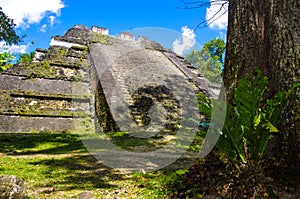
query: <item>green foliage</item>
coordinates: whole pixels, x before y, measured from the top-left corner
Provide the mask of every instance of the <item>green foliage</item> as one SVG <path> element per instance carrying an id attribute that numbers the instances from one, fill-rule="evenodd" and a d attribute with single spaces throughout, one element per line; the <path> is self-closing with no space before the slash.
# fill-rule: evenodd
<path id="1" fill-rule="evenodd" d="M 6 45 L 18 44 L 25 35 L 21 37 L 17 35 L 14 29 L 16 25 L 14 24 L 13 19 L 12 19 L 5 15 L 4 11 L 3 13 L 1 6 L 0 8 L 0 42 L 3 41 L 5 41 Z M 10 52 L 6 52 L 2 49 L 0 50 L 4 52 L 0 52 L 0 73 L 1 73 L 5 70 L 6 70 L 12 66 L 12 62 L 14 58 L 14 57 Z"/>
<path id="2" fill-rule="evenodd" d="M 211 118 L 211 110 L 212 108 L 211 99 L 207 97 L 206 96 L 204 93 L 201 93 L 197 94 L 198 107 L 201 111 L 206 117 Z"/>
<path id="3" fill-rule="evenodd" d="M 0 52 L 0 74 L 5 70 L 6 70 L 12 66 L 12 63 L 11 63 L 14 57 L 13 57 L 11 53 L 7 52 Z"/>
<path id="4" fill-rule="evenodd" d="M 281 110 L 285 104 L 289 96 L 299 85 L 295 85 L 289 92 L 280 92 L 270 99 L 263 105 L 263 95 L 267 87 L 268 82 L 267 77 L 262 76 L 262 74 L 257 68 L 252 75 L 246 74 L 240 81 L 234 93 L 233 104 L 227 106 L 227 112 L 224 126 L 219 139 L 217 146 L 229 159 L 235 163 L 241 161 L 245 164 L 249 160 L 257 162 L 262 158 L 269 139 L 278 131 L 275 126 L 277 125 Z M 199 95 L 198 99 L 200 104 L 200 108 L 204 107 L 203 112 L 207 113 L 211 107 L 211 103 L 208 103 L 209 99 Z"/>
<path id="5" fill-rule="evenodd" d="M 210 58 L 211 56 L 214 60 L 218 60 L 221 63 L 223 64 L 223 53 L 225 52 L 226 46 L 225 42 L 221 39 L 219 38 L 215 38 L 209 41 L 204 44 L 203 49 L 208 52 L 209 52 Z"/>
<path id="6" fill-rule="evenodd" d="M 197 67 L 202 74 L 209 80 L 214 83 L 221 83 L 221 78 L 223 63 L 223 54 L 225 50 L 225 44 L 223 40 L 216 38 L 217 39 L 213 39 L 208 42 L 204 44 L 203 48 L 200 50 L 194 50 L 190 52 L 190 53 L 186 55 L 186 60 L 191 63 L 196 67 Z"/>
<path id="7" fill-rule="evenodd" d="M 0 41 L 5 41 L 8 45 L 16 44 L 21 41 L 21 39 L 16 33 L 14 29 L 15 25 L 13 21 L 13 19 L 11 19 L 5 15 L 4 11 L 3 13 L 1 6 L 0 9 Z"/>
<path id="8" fill-rule="evenodd" d="M 17 62 L 18 63 L 27 63 L 32 62 L 33 58 L 34 58 L 34 54 L 36 53 L 32 52 L 30 53 L 19 54 L 19 58 Z"/>
<path id="9" fill-rule="evenodd" d="M 8 52 L 0 52 L 0 73 L 1 73 L 5 70 L 6 70 L 12 66 L 13 66 L 13 62 L 14 64 L 16 59 L 17 59 L 16 63 L 28 63 L 32 62 L 34 56 L 34 52 L 29 53 L 19 54 Z"/>

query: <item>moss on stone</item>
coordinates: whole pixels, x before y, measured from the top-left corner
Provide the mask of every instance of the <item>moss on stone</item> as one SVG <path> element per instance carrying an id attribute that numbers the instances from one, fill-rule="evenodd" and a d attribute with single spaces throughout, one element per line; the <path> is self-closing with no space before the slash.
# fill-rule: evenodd
<path id="1" fill-rule="evenodd" d="M 106 45 L 111 45 L 113 42 L 111 38 L 106 35 L 103 35 L 99 33 L 93 32 L 91 34 L 91 41 L 89 42 L 94 43 L 98 43 Z"/>
<path id="2" fill-rule="evenodd" d="M 51 47 L 51 49 L 47 56 L 47 60 L 52 64 L 58 66 L 66 67 L 79 68 L 89 66 L 89 63 L 86 58 L 87 57 L 88 49 L 86 46 L 73 46 L 69 48 L 67 47 L 54 46 L 56 47 Z"/>
<path id="3" fill-rule="evenodd" d="M 74 96 L 70 96 L 70 98 L 61 98 L 62 96 L 55 95 L 57 97 L 51 96 L 47 97 L 43 95 L 37 96 L 37 93 L 25 93 L 21 93 L 15 94 L 17 93 L 2 92 L 0 95 L 1 102 L 0 113 L 6 114 L 21 115 L 51 116 L 64 117 L 83 117 L 89 115 L 88 107 L 87 103 L 89 103 L 91 99 L 81 96 L 81 98 L 74 99 Z"/>
<path id="4" fill-rule="evenodd" d="M 69 54 L 70 52 L 69 48 L 57 47 L 56 50 L 59 54 L 61 56 L 65 56 Z"/>
<path id="5" fill-rule="evenodd" d="M 90 116 L 87 116 L 80 118 L 76 124 L 76 129 L 78 133 L 87 132 L 95 132 L 95 126 L 94 121 Z"/>
<path id="6" fill-rule="evenodd" d="M 82 93 L 82 95 L 61 94 L 57 94 L 40 92 L 39 92 L 31 90 L 12 90 L 10 91 L 0 90 L 0 93 L 8 95 L 7 94 L 15 96 L 33 97 L 40 97 L 58 99 L 66 99 L 85 100 L 89 100 L 92 96 L 88 93 Z"/>
<path id="7" fill-rule="evenodd" d="M 13 114 L 18 115 L 43 116 L 53 117 L 51 116 L 59 117 L 83 117 L 90 116 L 85 112 L 77 112 L 62 110 L 52 110 L 34 109 L 24 109 L 24 108 L 22 109 L 15 110 L 14 109 Z"/>
<path id="8" fill-rule="evenodd" d="M 19 73 L 25 74 L 32 78 L 38 77 L 43 78 L 55 78 L 56 74 L 56 70 L 55 66 L 52 65 L 48 62 L 50 61 L 40 61 L 42 62 L 32 63 L 25 63 L 17 65 L 17 69 Z"/>
<path id="9" fill-rule="evenodd" d="M 84 53 L 88 53 L 89 51 L 87 46 L 79 46 L 75 45 L 70 48 L 73 49 L 77 51 L 83 51 Z"/>
<path id="10" fill-rule="evenodd" d="M 11 99 L 9 92 L 10 91 L 0 91 L 0 110 L 6 109 L 9 108 L 9 103 Z"/>
<path id="11" fill-rule="evenodd" d="M 67 110 L 63 108 L 65 107 L 52 107 L 49 105 L 50 107 L 45 107 L 41 106 L 37 103 L 38 102 L 33 100 L 23 99 L 21 103 L 19 102 L 14 102 L 10 103 L 10 107 L 6 109 L 4 109 L 0 108 L 0 113 L 4 114 L 23 115 L 45 116 L 66 117 L 84 117 L 89 116 L 89 113 L 84 111 L 79 111 Z M 28 103 L 29 101 L 33 102 L 37 102 L 35 103 Z M 57 104 L 54 105 L 57 106 Z"/>
<path id="12" fill-rule="evenodd" d="M 72 77 L 72 80 L 76 82 L 79 82 L 84 80 L 85 79 L 84 75 L 80 74 L 82 73 L 78 73 Z"/>

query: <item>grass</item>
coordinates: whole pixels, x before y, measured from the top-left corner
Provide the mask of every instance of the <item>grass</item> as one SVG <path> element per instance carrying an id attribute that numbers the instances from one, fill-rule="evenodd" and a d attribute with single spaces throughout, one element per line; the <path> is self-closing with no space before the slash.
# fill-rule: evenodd
<path id="1" fill-rule="evenodd" d="M 80 153 L 87 152 L 81 141 L 79 136 L 75 134 L 65 133 L 58 133 L 60 134 L 48 132 L 44 133 L 12 134 L 7 134 L 1 133 L 0 141 L 1 143 L 0 148 L 0 152 L 3 152 L 7 154 L 49 154 L 63 154 L 72 152 L 73 153 Z"/>
<path id="2" fill-rule="evenodd" d="M 93 192 L 95 198 L 166 198 L 172 191 L 168 184 L 176 181 L 178 176 L 184 173 L 186 169 L 166 169 L 158 171 L 145 173 L 137 173 L 131 174 L 122 172 L 109 168 L 89 154 L 83 143 L 81 141 L 80 136 L 74 133 L 58 133 L 49 132 L 45 133 L 33 133 L 23 134 L 12 133 L 10 134 L 0 133 L 0 175 L 15 175 L 20 178 L 25 180 L 26 189 L 29 197 L 33 199 L 40 198 L 45 198 L 54 199 L 61 198 L 77 198 L 78 194 L 86 190 Z M 122 133 L 118 133 L 111 136 L 115 143 L 123 147 L 132 147 L 144 145 L 151 148 L 155 143 L 143 140 L 136 142 Z"/>
<path id="3" fill-rule="evenodd" d="M 134 151 L 145 152 L 154 151 L 164 146 L 167 142 L 168 141 L 163 139 L 163 136 L 159 137 L 158 136 L 153 138 L 139 138 L 132 136 L 125 132 L 111 132 L 105 134 L 111 138 L 111 142 L 122 149 L 130 151 Z"/>
<path id="4" fill-rule="evenodd" d="M 1 134 L 0 141 L 0 150 L 1 154 L 0 165 L 0 175 L 15 175 L 25 180 L 29 198 L 73 198 L 79 193 L 85 190 L 94 190 L 96 195 L 101 198 L 101 194 L 96 191 L 97 189 L 104 188 L 114 189 L 114 186 L 109 184 L 110 182 L 109 178 L 111 173 L 110 169 L 106 167 L 97 160 L 88 154 L 78 135 L 70 133 L 59 134 L 53 133 L 32 133 L 28 134 Z"/>
<path id="5" fill-rule="evenodd" d="M 181 142 L 180 140 L 174 141 L 172 140 L 177 137 L 171 135 L 165 134 L 167 135 L 156 135 L 152 137 L 148 138 L 139 138 L 132 136 L 125 132 L 111 132 L 105 134 L 110 137 L 112 142 L 119 147 L 125 150 L 132 151 L 147 152 L 156 150 L 163 147 L 171 142 L 173 142 L 174 146 L 178 147 L 181 147 L 190 151 L 198 152 L 200 150 L 203 139 L 205 137 L 206 133 L 203 131 L 198 131 L 194 139 L 194 140 L 188 148 L 183 144 L 180 146 Z"/>
<path id="6" fill-rule="evenodd" d="M 138 188 L 138 194 L 143 196 L 145 198 L 165 198 L 169 195 L 175 191 L 170 187 L 173 184 L 177 182 L 179 176 L 183 175 L 188 170 L 184 169 L 173 171 L 175 170 L 163 170 L 155 172 L 151 172 L 144 174 L 137 173 L 133 175 L 132 180 L 134 180 L 135 181 Z"/>
<path id="7" fill-rule="evenodd" d="M 49 199 L 60 199 L 77 198 L 80 193 L 87 190 L 93 192 L 94 198 L 105 199 L 119 198 L 126 199 L 145 199 L 186 198 L 205 198 L 206 196 L 214 198 L 221 194 L 231 185 L 231 189 L 240 189 L 246 191 L 246 187 L 238 186 L 245 184 L 244 179 L 247 183 L 251 178 L 252 172 L 246 172 L 244 177 L 238 178 L 233 171 L 231 167 L 227 168 L 225 162 L 219 161 L 220 156 L 211 155 L 202 160 L 190 168 L 186 168 L 192 160 L 185 155 L 172 164 L 158 171 L 143 173 L 127 173 L 107 167 L 100 161 L 90 155 L 84 145 L 81 141 L 82 137 L 77 134 L 68 132 L 62 133 L 47 132 L 45 133 L 31 133 L 23 134 L 15 133 L 0 133 L 0 175 L 14 175 L 24 180 L 28 197 L 28 199 L 48 198 Z M 149 139 L 134 139 L 123 133 L 119 132 L 115 133 L 108 133 L 114 143 L 125 149 L 143 146 L 147 147 L 156 146 L 156 142 L 151 143 Z M 206 134 L 200 131 L 188 151 L 189 153 L 198 151 L 202 138 Z M 268 183 L 272 194 L 276 188 L 279 193 L 284 191 L 277 187 L 277 183 L 268 180 L 274 178 L 269 177 L 261 181 Z M 283 183 L 284 187 L 290 185 Z M 232 182 L 238 183 L 234 186 Z M 262 185 L 262 189 L 266 186 Z M 254 184 L 259 183 L 255 181 Z"/>

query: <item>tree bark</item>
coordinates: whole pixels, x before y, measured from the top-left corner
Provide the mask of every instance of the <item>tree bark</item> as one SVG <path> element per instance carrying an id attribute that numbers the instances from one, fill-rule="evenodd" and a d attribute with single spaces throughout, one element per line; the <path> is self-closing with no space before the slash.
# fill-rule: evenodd
<path id="1" fill-rule="evenodd" d="M 227 44 L 224 71 L 224 84 L 227 90 L 226 92 L 229 103 L 231 102 L 234 90 L 239 80 L 244 74 L 249 73 L 256 67 L 260 69 L 268 78 L 269 82 L 268 88 L 264 100 L 270 98 L 280 91 L 286 91 L 290 89 L 292 85 L 300 81 L 300 72 L 299 61 L 300 43 L 299 39 L 300 27 L 300 1 L 298 0 L 237 0 L 229 0 L 229 19 L 227 37 Z M 300 97 L 299 90 L 289 99 L 287 104 L 282 113 L 281 122 L 279 129 L 281 132 L 281 141 L 288 141 L 290 147 L 296 146 L 296 141 L 300 136 L 300 106 L 299 101 Z M 296 150 L 289 147 L 289 151 L 294 150 Z M 299 156 L 299 152 L 295 154 Z"/>

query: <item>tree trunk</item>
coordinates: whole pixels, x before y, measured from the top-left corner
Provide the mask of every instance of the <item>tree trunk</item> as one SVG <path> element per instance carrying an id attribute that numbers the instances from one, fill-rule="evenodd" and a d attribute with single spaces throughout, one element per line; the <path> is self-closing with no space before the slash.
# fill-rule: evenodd
<path id="1" fill-rule="evenodd" d="M 253 68 L 258 67 L 268 78 L 269 82 L 268 89 L 264 97 L 267 99 L 273 96 L 280 91 L 286 91 L 290 89 L 292 85 L 300 81 L 300 72 L 299 61 L 300 43 L 299 39 L 300 29 L 300 0 L 295 0 L 229 0 L 229 20 L 227 36 L 227 45 L 224 72 L 224 83 L 227 90 L 227 99 L 231 103 L 234 89 L 242 76 L 247 73 L 252 73 Z M 280 141 L 288 141 L 289 147 L 296 146 L 296 141 L 300 136 L 300 119 L 299 88 L 296 93 L 290 98 L 285 108 L 282 112 L 281 123 L 279 127 L 282 135 Z M 299 152 L 293 150 L 289 148 L 290 152 L 294 151 L 299 158 Z"/>

